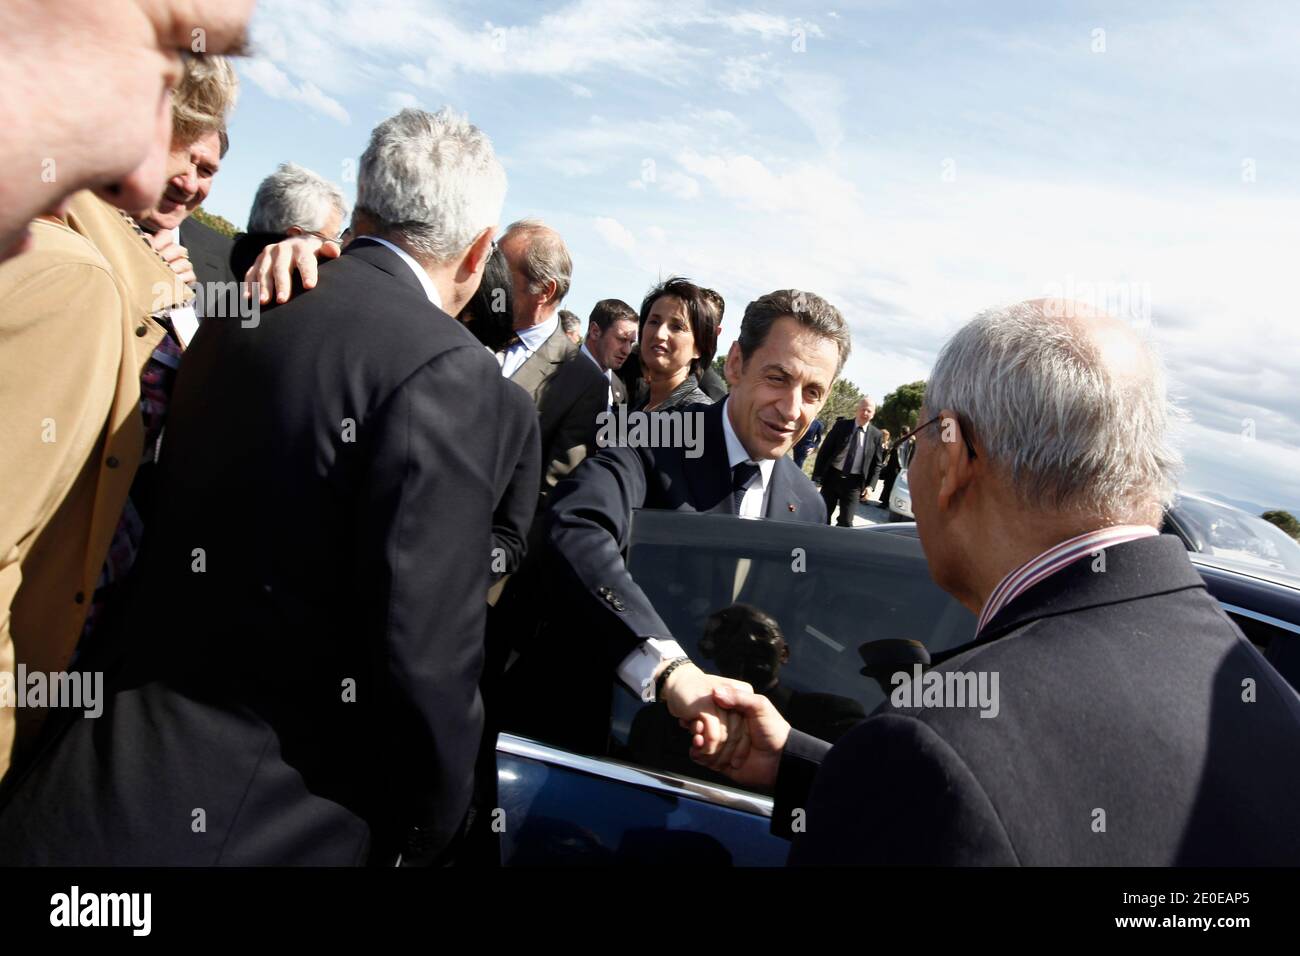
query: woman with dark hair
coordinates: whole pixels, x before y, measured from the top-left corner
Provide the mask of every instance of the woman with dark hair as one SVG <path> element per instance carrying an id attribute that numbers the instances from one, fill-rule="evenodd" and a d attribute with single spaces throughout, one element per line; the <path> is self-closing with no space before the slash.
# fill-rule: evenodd
<path id="1" fill-rule="evenodd" d="M 639 345 L 642 374 L 650 390 L 641 409 L 649 411 L 661 411 L 697 403 L 712 404 L 713 400 L 699 388 L 699 378 L 712 361 L 716 347 L 717 313 L 701 288 L 685 278 L 673 277 L 652 288 L 643 301 L 640 313 Z"/>
<path id="2" fill-rule="evenodd" d="M 459 318 L 483 345 L 495 353 L 506 347 L 514 336 L 512 279 L 508 264 L 501 250 L 497 248 L 487 260 L 479 288 L 463 309 Z"/>

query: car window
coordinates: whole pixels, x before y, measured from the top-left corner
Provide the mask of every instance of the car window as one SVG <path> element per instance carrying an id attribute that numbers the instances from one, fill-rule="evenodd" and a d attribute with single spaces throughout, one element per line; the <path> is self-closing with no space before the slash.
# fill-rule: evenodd
<path id="1" fill-rule="evenodd" d="M 1211 502 L 1183 496 L 1174 507 L 1176 518 L 1185 525 L 1204 553 L 1248 567 L 1263 567 L 1300 574 L 1300 545 L 1279 528 L 1269 522 L 1242 511 L 1217 505 Z"/>
<path id="2" fill-rule="evenodd" d="M 628 561 L 629 570 L 688 655 L 706 671 L 746 680 L 769 696 L 794 727 L 832 741 L 865 718 L 886 697 L 878 682 L 862 674 L 861 645 L 886 638 L 919 641 L 933 654 L 973 639 L 976 618 L 932 583 L 918 539 L 911 537 L 868 533 L 806 523 L 738 520 L 730 516 L 641 510 L 634 515 Z M 615 691 L 610 731 L 617 755 L 638 764 L 708 780 L 722 780 L 688 760 L 688 738 L 662 705 L 644 705 L 620 683 Z"/>

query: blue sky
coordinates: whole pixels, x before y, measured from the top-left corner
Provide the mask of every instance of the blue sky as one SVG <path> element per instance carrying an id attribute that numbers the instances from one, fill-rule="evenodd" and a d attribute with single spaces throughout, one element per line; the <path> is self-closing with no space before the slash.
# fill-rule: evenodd
<path id="1" fill-rule="evenodd" d="M 562 232 L 576 260 L 568 307 L 584 317 L 596 300 L 613 295 L 635 304 L 658 277 L 681 273 L 720 290 L 729 304 L 722 345 L 733 340 L 745 302 L 776 287 L 807 288 L 835 302 L 853 326 L 855 347 L 844 374 L 878 399 L 901 383 L 924 377 L 945 337 L 981 309 L 1050 293 L 1103 303 L 1151 333 L 1166 355 L 1184 422 L 1185 488 L 1300 515 L 1300 340 L 1289 282 L 1300 250 L 1300 8 L 1281 3 L 746 3 L 625 0 L 522 2 L 260 0 L 252 29 L 257 56 L 240 64 L 242 91 L 227 157 L 206 207 L 242 226 L 258 181 L 285 159 L 307 165 L 353 192 L 356 161 L 374 124 L 404 106 L 454 106 L 490 134 L 510 176 L 504 220 L 539 215 Z"/>

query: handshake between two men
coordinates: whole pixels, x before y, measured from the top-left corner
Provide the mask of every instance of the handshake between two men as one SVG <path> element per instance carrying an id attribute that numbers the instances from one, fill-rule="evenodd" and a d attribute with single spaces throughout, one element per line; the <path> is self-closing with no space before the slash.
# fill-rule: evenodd
<path id="1" fill-rule="evenodd" d="M 688 663 L 667 678 L 664 700 L 670 712 L 691 735 L 690 757 L 699 765 L 725 775 L 740 785 L 770 792 L 775 785 L 781 758 L 791 727 L 769 698 L 757 693 L 747 682 L 706 673 Z"/>

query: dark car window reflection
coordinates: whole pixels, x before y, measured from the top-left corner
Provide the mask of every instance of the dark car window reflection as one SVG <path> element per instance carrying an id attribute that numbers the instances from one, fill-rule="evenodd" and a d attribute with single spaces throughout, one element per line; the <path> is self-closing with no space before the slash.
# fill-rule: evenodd
<path id="1" fill-rule="evenodd" d="M 793 727 L 834 742 L 883 702 L 884 693 L 876 681 L 862 675 L 858 649 L 864 642 L 882 639 L 920 640 L 932 654 L 965 642 L 973 637 L 974 617 L 933 584 L 917 539 L 789 522 L 739 521 L 732 517 L 647 511 L 636 513 L 628 559 L 630 571 L 684 649 L 705 670 L 746 681 L 770 698 Z M 645 705 L 620 686 L 615 692 L 610 726 L 613 755 L 645 766 L 705 780 L 723 780 L 688 759 L 689 738 L 662 704 Z"/>

